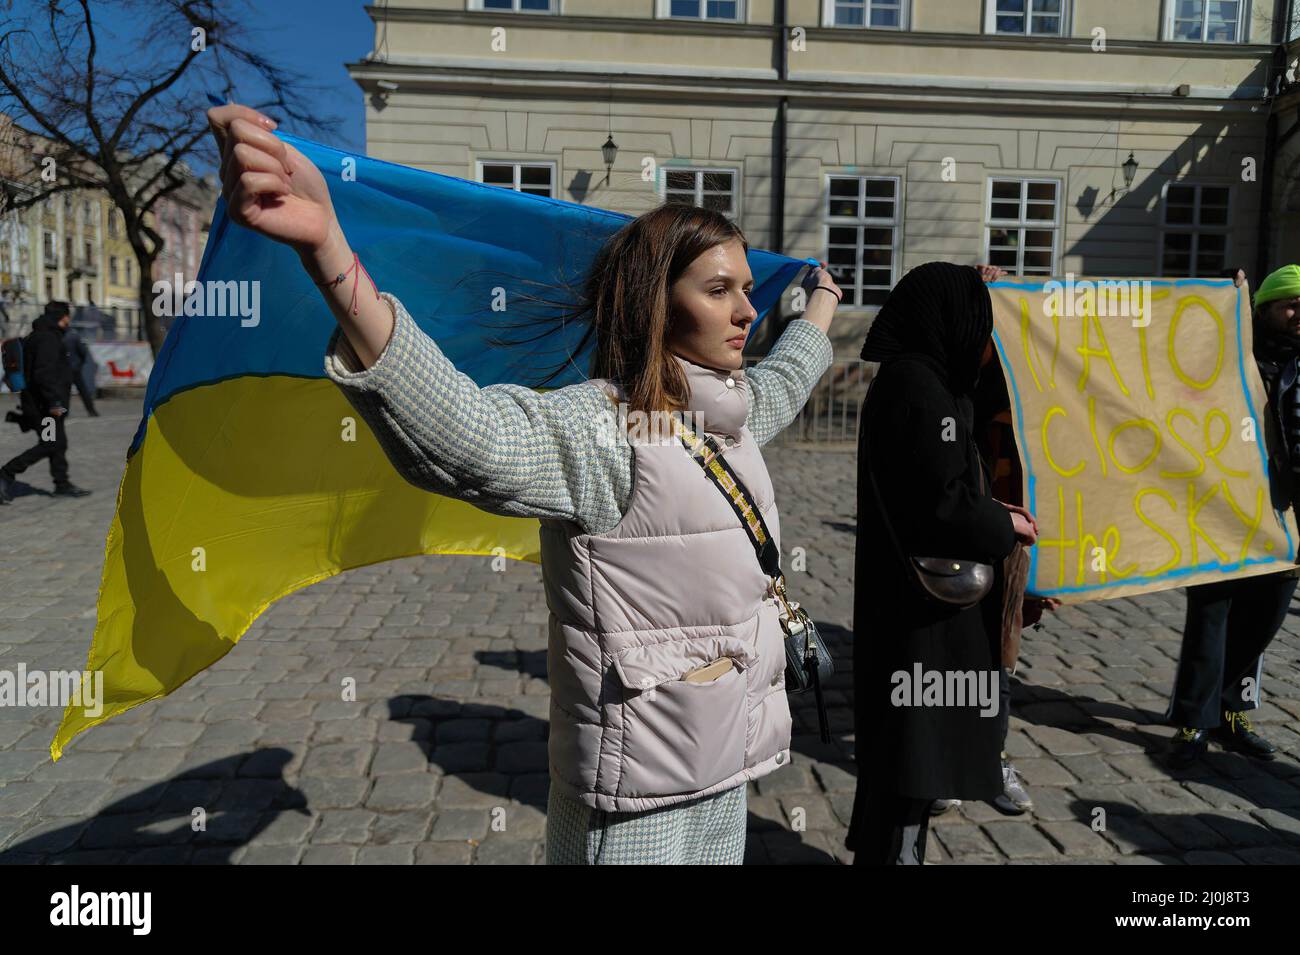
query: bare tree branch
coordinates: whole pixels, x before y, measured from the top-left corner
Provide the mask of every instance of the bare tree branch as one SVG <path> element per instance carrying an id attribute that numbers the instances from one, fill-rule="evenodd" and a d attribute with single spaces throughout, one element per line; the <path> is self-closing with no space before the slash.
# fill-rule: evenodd
<path id="1" fill-rule="evenodd" d="M 53 158 L 58 180 L 49 183 L 37 174 L 37 162 L 0 163 L 0 177 L 16 180 L 0 189 L 0 214 L 30 208 L 61 192 L 95 190 L 107 195 L 120 212 L 139 267 L 139 292 L 147 334 L 156 352 L 162 342 L 162 327 L 148 309 L 153 263 L 164 250 L 164 238 L 149 219 L 195 179 L 192 165 L 212 165 L 217 154 L 206 123 L 206 91 L 241 92 L 240 100 L 262 110 L 275 109 L 283 126 L 288 120 L 308 132 L 334 129 L 339 120 L 321 116 L 306 97 L 317 89 L 258 50 L 242 24 L 259 22 L 259 10 L 245 0 L 51 0 L 23 15 L 13 14 L 0 33 L 0 111 L 11 115 L 28 158 Z M 113 30 L 103 30 L 103 8 L 114 8 Z M 166 41 L 185 44 L 183 53 Z"/>

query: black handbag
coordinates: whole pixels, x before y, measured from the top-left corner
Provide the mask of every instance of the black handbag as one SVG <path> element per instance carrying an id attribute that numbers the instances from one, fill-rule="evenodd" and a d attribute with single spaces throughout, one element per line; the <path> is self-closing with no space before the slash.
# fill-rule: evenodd
<path id="1" fill-rule="evenodd" d="M 724 495 L 748 532 L 761 568 L 770 579 L 768 594 L 776 599 L 781 609 L 779 617 L 783 632 L 786 659 L 785 678 L 787 692 L 799 694 L 812 689 L 815 695 L 821 741 L 830 744 L 831 739 L 822 683 L 834 674 L 834 663 L 809 614 L 796 602 L 788 600 L 778 549 L 769 532 L 761 513 L 744 484 L 725 460 L 715 439 L 709 435 L 700 438 L 674 418 L 678 435 L 688 451 L 711 481 Z"/>
<path id="2" fill-rule="evenodd" d="M 975 606 L 989 593 L 994 580 L 994 569 L 992 565 L 965 559 L 910 556 L 904 551 L 894 530 L 869 460 L 861 465 L 866 468 L 876 499 L 881 518 L 895 550 L 907 571 L 906 575 L 923 598 L 964 609 Z M 981 494 L 985 488 L 983 469 L 976 446 L 977 465 Z M 862 424 L 865 428 L 866 416 L 864 412 Z"/>

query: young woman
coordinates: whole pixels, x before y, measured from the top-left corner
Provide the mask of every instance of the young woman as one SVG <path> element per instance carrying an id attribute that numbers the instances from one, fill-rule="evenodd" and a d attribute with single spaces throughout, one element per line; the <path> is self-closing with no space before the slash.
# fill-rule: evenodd
<path id="1" fill-rule="evenodd" d="M 861 357 L 881 363 L 864 404 L 860 435 L 854 629 L 855 735 L 859 782 L 846 846 L 855 851 L 855 864 L 923 864 L 931 801 L 940 799 L 993 800 L 1003 793 L 1000 720 L 981 714 L 981 705 L 948 699 L 917 706 L 916 693 L 899 693 L 898 673 L 912 680 L 938 670 L 947 686 L 949 673 L 972 673 L 991 690 L 999 683 L 1003 611 L 1002 564 L 1017 542 L 1033 545 L 1037 528 L 1027 510 L 996 501 L 976 449 L 973 399 L 982 366 L 991 360 L 992 308 L 985 283 L 978 269 L 934 261 L 911 270 L 898 282 L 870 328 Z M 909 557 L 969 559 L 994 565 L 994 586 L 978 605 L 965 609 L 931 600 L 909 581 Z"/>
<path id="2" fill-rule="evenodd" d="M 371 426 L 398 471 L 413 484 L 496 513 L 541 518 L 542 564 L 550 618 L 548 663 L 551 703 L 547 861 L 553 863 L 742 862 L 746 843 L 746 783 L 788 764 L 792 722 L 784 690 L 784 648 L 778 610 L 746 528 L 729 501 L 668 427 L 636 442 L 615 423 L 623 415 L 686 412 L 686 425 L 717 438 L 720 456 L 743 482 L 778 544 L 779 529 L 771 482 L 758 449 L 791 421 L 832 359 L 827 331 L 841 292 L 822 269 L 803 318 L 792 321 L 763 363 L 744 373 L 741 350 L 756 314 L 747 297 L 752 283 L 743 234 L 722 215 L 678 204 L 661 207 L 629 223 L 606 244 L 590 271 L 582 306 L 596 333 L 595 380 L 542 394 L 517 384 L 480 388 L 453 366 L 392 295 L 366 293 L 321 175 L 301 154 L 269 133 L 273 123 L 246 107 L 230 105 L 208 111 L 222 151 L 223 190 L 231 219 L 296 249 L 339 323 L 325 357 L 327 373 Z"/>

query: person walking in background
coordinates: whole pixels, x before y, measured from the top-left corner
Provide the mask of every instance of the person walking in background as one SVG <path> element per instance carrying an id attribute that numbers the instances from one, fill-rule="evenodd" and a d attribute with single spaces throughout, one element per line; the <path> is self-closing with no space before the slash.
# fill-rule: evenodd
<path id="1" fill-rule="evenodd" d="M 64 336 L 64 344 L 69 358 L 73 384 L 76 388 L 89 416 L 100 416 L 94 405 L 95 394 L 95 382 L 97 366 L 88 346 L 80 334 L 73 328 L 69 327 Z"/>
<path id="2" fill-rule="evenodd" d="M 12 502 L 15 477 L 42 459 L 48 459 L 56 497 L 82 497 L 92 492 L 70 483 L 67 450 L 66 420 L 72 384 L 72 370 L 64 343 L 64 336 L 71 319 L 68 302 L 50 301 L 46 306 L 42 315 L 33 322 L 33 330 L 24 341 L 24 373 L 26 385 L 20 395 L 21 411 L 17 419 L 23 431 L 37 430 L 41 438 L 35 446 L 11 459 L 0 468 L 0 505 Z"/>
<path id="3" fill-rule="evenodd" d="M 976 705 L 913 705 L 895 700 L 898 674 L 962 672 L 996 684 L 1002 658 L 1003 562 L 1019 541 L 1030 546 L 1037 540 L 1035 520 L 1025 509 L 994 499 L 974 436 L 974 396 L 982 367 L 991 360 L 992 307 L 988 290 L 977 268 L 935 261 L 910 270 L 894 288 L 871 326 L 861 358 L 882 362 L 864 402 L 858 452 L 858 521 L 855 561 L 854 634 L 854 711 L 858 784 L 846 846 L 855 851 L 855 864 L 923 864 L 931 805 L 935 799 L 994 800 L 1003 792 L 1000 722 Z M 993 585 L 978 602 L 965 608 L 924 597 L 910 561 L 913 556 L 976 561 L 993 565 Z"/>
<path id="4" fill-rule="evenodd" d="M 1165 718 L 1179 728 L 1169 745 L 1168 760 L 1176 769 L 1186 767 L 1204 755 L 1211 740 L 1229 750 L 1267 761 L 1276 758 L 1276 746 L 1255 732 L 1247 711 L 1258 707 L 1263 652 L 1280 629 L 1300 579 L 1300 569 L 1292 567 L 1283 571 L 1187 587 L 1185 627 L 1173 693 Z M 1280 510 L 1293 507 L 1300 496 L 1300 312 L 1300 266 L 1288 265 L 1267 276 L 1253 297 L 1253 351 L 1268 399 L 1263 417 L 1273 507 Z M 1244 270 L 1233 270 L 1237 286 L 1245 280 Z"/>

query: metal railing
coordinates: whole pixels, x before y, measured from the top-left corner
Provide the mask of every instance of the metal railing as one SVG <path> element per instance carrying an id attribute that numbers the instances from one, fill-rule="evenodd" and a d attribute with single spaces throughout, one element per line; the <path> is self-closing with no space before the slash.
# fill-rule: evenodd
<path id="1" fill-rule="evenodd" d="M 849 447 L 856 446 L 861 408 L 875 365 L 859 359 L 840 359 L 834 361 L 814 387 L 807 402 L 790 425 L 774 439 L 773 444 L 802 444 L 806 443 Z M 744 361 L 747 369 L 763 359 L 753 358 Z"/>

